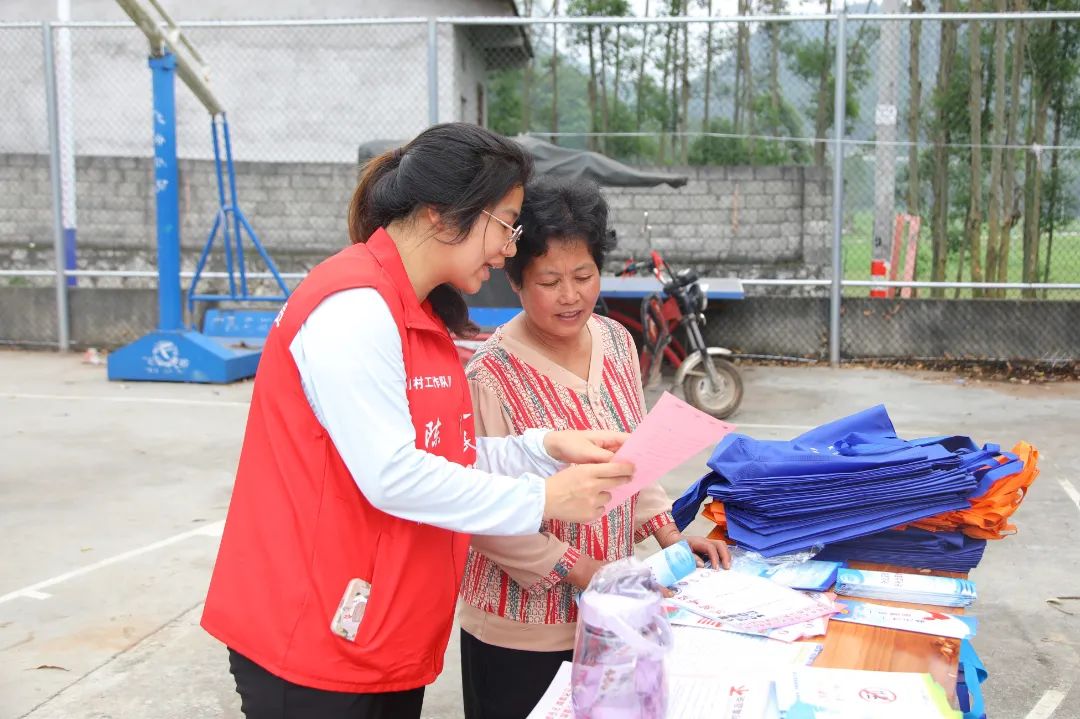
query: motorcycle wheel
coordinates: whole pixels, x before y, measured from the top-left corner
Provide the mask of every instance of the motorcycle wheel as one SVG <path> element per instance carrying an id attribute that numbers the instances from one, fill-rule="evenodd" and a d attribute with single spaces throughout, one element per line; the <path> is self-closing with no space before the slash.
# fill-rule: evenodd
<path id="1" fill-rule="evenodd" d="M 713 391 L 706 369 L 700 365 L 689 372 L 683 381 L 683 389 L 687 402 L 706 413 L 718 418 L 723 419 L 734 413 L 741 403 L 743 395 L 743 384 L 737 368 L 729 361 L 710 356 L 707 361 L 712 362 L 721 384 L 719 391 Z"/>

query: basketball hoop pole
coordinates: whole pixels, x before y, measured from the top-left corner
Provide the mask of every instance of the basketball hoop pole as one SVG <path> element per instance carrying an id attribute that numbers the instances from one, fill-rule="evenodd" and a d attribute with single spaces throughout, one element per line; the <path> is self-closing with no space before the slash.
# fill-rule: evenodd
<path id="1" fill-rule="evenodd" d="M 225 383 L 254 376 L 260 358 L 262 345 L 277 311 L 208 310 L 204 331 L 184 327 L 180 278 L 180 224 L 176 127 L 175 78 L 180 77 L 210 113 L 214 135 L 215 162 L 220 204 L 214 227 L 199 262 L 190 295 L 199 300 L 284 301 L 289 293 L 279 273 L 237 205 L 234 173 L 225 112 L 206 83 L 206 69 L 201 57 L 156 0 L 147 0 L 164 22 L 154 21 L 139 0 L 116 0 L 151 42 L 149 64 L 152 74 L 153 104 L 154 181 L 157 241 L 159 313 L 157 329 L 108 355 L 108 379 L 118 380 Z M 195 295 L 195 287 L 219 226 L 223 225 L 230 290 L 228 295 Z M 248 292 L 240 230 L 245 230 L 277 281 L 282 295 L 254 296 Z M 217 121 L 220 115 L 224 133 L 230 200 L 226 205 L 221 159 L 217 139 Z M 237 292 L 232 270 L 231 251 L 237 252 L 241 292 Z M 235 226 L 235 248 L 229 241 L 228 223 L 231 218 Z"/>
<path id="2" fill-rule="evenodd" d="M 158 57 L 150 57 L 148 63 L 152 73 L 154 130 L 154 166 L 159 294 L 159 315 L 158 330 L 163 331 L 177 331 L 183 329 L 181 307 L 179 209 L 175 111 L 175 56 L 167 52 Z"/>

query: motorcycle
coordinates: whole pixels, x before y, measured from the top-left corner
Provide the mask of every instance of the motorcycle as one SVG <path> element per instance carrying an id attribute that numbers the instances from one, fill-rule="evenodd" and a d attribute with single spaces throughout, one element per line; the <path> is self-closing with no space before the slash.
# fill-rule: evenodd
<path id="1" fill-rule="evenodd" d="M 630 277 L 645 272 L 654 275 L 661 284 L 661 292 L 646 296 L 640 306 L 640 312 L 636 318 L 609 304 L 601 295 L 594 312 L 616 319 L 641 339 L 640 358 L 641 374 L 647 386 L 654 387 L 660 382 L 664 361 L 668 362 L 675 370 L 672 386 L 682 386 L 687 402 L 717 418 L 726 418 L 735 412 L 742 401 L 743 387 L 741 376 L 736 366 L 726 359 L 733 353 L 727 348 L 707 346 L 702 332 L 707 304 L 707 288 L 692 269 L 673 271 L 656 250 L 650 249 L 649 259 L 638 262 L 630 261 L 616 276 Z M 491 334 L 485 332 L 475 337 L 466 339 L 455 336 L 454 340 L 462 366 L 466 365 L 475 351 Z M 651 249 L 650 226 L 645 212 L 646 242 Z M 686 347 L 675 337 L 681 329 L 686 337 Z"/>
<path id="2" fill-rule="evenodd" d="M 656 386 L 660 381 L 665 360 L 676 369 L 672 386 L 682 386 L 686 400 L 692 405 L 717 418 L 726 418 L 735 412 L 742 401 L 743 387 L 741 376 L 736 366 L 726 358 L 733 354 L 728 348 L 707 346 L 703 333 L 707 303 L 707 285 L 702 284 L 697 273 L 690 268 L 674 271 L 656 250 L 651 250 L 648 259 L 636 262 L 632 260 L 616 275 L 630 278 L 643 272 L 651 274 L 660 282 L 661 291 L 646 296 L 642 301 L 638 320 L 611 307 L 601 297 L 597 311 L 621 322 L 641 338 L 640 357 L 642 375 L 648 387 Z M 682 329 L 687 343 L 685 348 L 675 337 Z M 649 229 L 646 215 L 646 236 Z"/>

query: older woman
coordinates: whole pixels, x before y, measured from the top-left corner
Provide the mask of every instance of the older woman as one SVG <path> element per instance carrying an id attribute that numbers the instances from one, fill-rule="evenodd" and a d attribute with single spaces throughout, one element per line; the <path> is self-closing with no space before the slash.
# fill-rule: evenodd
<path id="1" fill-rule="evenodd" d="M 525 311 L 498 329 L 478 351 L 467 368 L 478 436 L 518 435 L 532 428 L 633 430 L 647 412 L 634 340 L 621 324 L 592 313 L 600 291 L 600 268 L 613 243 L 607 231 L 607 206 L 595 184 L 546 179 L 528 186 L 520 220 L 524 230 L 515 256 L 507 259 L 506 271 Z M 717 564 L 730 565 L 725 545 L 700 537 L 683 537 L 671 520 L 671 500 L 657 484 L 623 502 L 600 520 L 590 524 L 546 520 L 537 534 L 514 537 L 473 537 L 461 592 L 463 600 L 460 612 L 464 709 L 468 719 L 514 719 L 526 716 L 549 685 L 561 662 L 571 659 L 577 615 L 576 597 L 603 564 L 633 555 L 634 544 L 654 535 L 662 548 L 686 538 L 694 550 Z"/>

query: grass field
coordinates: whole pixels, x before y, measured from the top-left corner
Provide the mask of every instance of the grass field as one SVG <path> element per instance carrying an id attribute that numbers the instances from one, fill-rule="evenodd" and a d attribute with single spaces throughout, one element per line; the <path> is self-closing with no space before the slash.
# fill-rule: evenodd
<path id="1" fill-rule="evenodd" d="M 872 245 L 873 214 L 869 211 L 858 211 L 847 217 L 843 239 L 843 256 L 844 278 L 850 280 L 869 280 Z M 1080 223 L 1073 222 L 1055 231 L 1049 279 L 1050 283 L 1080 283 Z M 928 224 L 924 223 L 921 227 L 916 266 L 916 280 L 929 280 L 932 255 L 931 236 Z M 1010 246 L 1008 282 L 1019 282 L 1022 278 L 1023 253 L 1020 228 L 1015 228 Z M 946 281 L 956 281 L 960 255 L 958 250 L 949 254 L 946 275 Z M 1080 290 L 1053 290 L 1046 292 L 1046 299 L 1080 299 Z M 1040 281 L 1044 275 L 1047 246 L 1047 239 L 1044 233 L 1040 250 Z M 970 258 L 965 251 L 962 281 L 970 281 Z M 867 288 L 845 288 L 845 294 L 851 296 L 866 296 Z M 972 290 L 960 290 L 960 297 L 972 297 Z M 1020 297 L 1019 291 L 1011 291 L 1008 297 Z M 953 297 L 957 290 L 947 290 L 946 297 Z M 986 232 L 983 234 L 983 252 L 985 253 Z"/>

